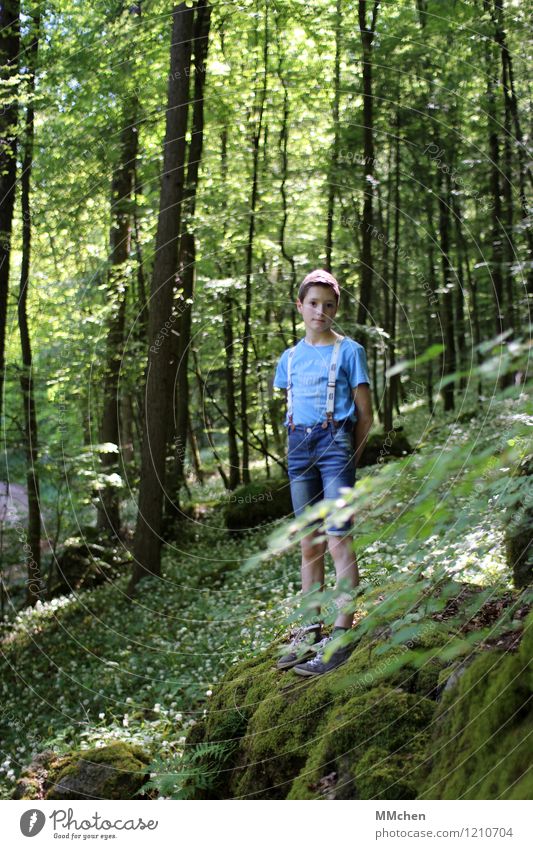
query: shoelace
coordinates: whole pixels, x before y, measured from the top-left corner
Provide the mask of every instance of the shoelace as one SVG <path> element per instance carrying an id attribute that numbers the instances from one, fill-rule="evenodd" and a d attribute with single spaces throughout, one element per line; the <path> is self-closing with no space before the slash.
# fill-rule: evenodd
<path id="1" fill-rule="evenodd" d="M 298 647 L 305 639 L 311 632 L 311 629 L 304 627 L 297 631 L 293 639 L 290 644 L 291 647 Z"/>
<path id="2" fill-rule="evenodd" d="M 320 642 L 316 644 L 317 650 L 316 654 L 308 663 L 309 666 L 318 665 L 322 660 L 323 655 L 326 644 L 330 641 L 331 637 L 325 636 Z"/>

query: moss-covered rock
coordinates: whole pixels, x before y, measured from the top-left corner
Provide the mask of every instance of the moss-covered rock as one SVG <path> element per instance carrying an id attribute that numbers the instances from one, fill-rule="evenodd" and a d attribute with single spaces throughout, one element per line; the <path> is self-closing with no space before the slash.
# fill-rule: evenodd
<path id="1" fill-rule="evenodd" d="M 413 798 L 417 794 L 413 778 L 405 773 L 405 762 L 409 763 L 413 772 L 426 751 L 424 743 L 436 703 L 427 695 L 435 693 L 442 664 L 431 660 L 417 668 L 407 664 L 388 677 L 386 684 L 380 684 L 378 674 L 371 673 L 382 662 L 378 652 L 385 644 L 369 635 L 362 639 L 345 665 L 329 675 L 308 681 L 297 677 L 290 671 L 281 674 L 276 668 L 277 648 L 272 646 L 265 654 L 236 665 L 217 687 L 206 718 L 193 728 L 187 740 L 187 750 L 196 747 L 205 768 L 192 778 L 189 790 L 191 798 L 257 798 L 270 799 L 303 798 L 372 798 L 381 792 L 384 798 Z"/>
<path id="2" fill-rule="evenodd" d="M 147 770 L 150 758 L 140 747 L 118 742 L 100 748 L 96 748 L 59 755 L 50 750 L 40 753 L 22 773 L 13 795 L 13 799 L 52 799 L 56 800 L 83 799 L 131 799 L 136 797 L 148 777 Z"/>
<path id="3" fill-rule="evenodd" d="M 434 703 L 425 698 L 385 686 L 379 686 L 357 695 L 328 712 L 327 721 L 322 724 L 316 743 L 310 747 L 310 756 L 297 779 L 293 782 L 289 795 L 290 799 L 313 799 L 324 795 L 325 776 L 331 778 L 327 784 L 327 798 L 342 799 L 388 799 L 417 798 L 416 768 L 425 757 L 429 735 L 429 728 L 435 708 Z"/>
<path id="4" fill-rule="evenodd" d="M 216 689 L 207 716 L 190 732 L 186 746 L 195 769 L 188 787 L 189 798 L 306 799 L 529 798 L 533 789 L 525 774 L 531 755 L 525 739 L 533 725 L 528 705 L 533 675 L 527 665 L 533 649 L 533 613 L 524 624 L 524 638 L 517 653 L 489 649 L 455 659 L 449 641 L 455 632 L 429 621 L 417 633 L 412 651 L 391 639 L 391 627 L 382 624 L 361 637 L 348 661 L 336 671 L 316 679 L 301 679 L 290 670 L 281 673 L 276 669 L 277 647 L 273 646 L 264 654 L 234 666 Z"/>
<path id="5" fill-rule="evenodd" d="M 230 530 L 239 531 L 250 529 L 264 523 L 274 521 L 292 514 L 292 504 L 290 494 L 289 481 L 285 478 L 273 478 L 256 481 L 241 487 L 226 496 L 226 504 L 224 512 L 226 525 Z"/>
<path id="6" fill-rule="evenodd" d="M 56 559 L 50 588 L 48 594 L 50 598 L 60 595 L 96 586 L 107 581 L 115 580 L 130 567 L 124 554 L 124 547 L 98 536 L 98 531 L 90 526 L 82 529 L 82 535 L 69 538 L 66 542 L 61 553 Z"/>
<path id="7" fill-rule="evenodd" d="M 513 574 L 513 581 L 516 588 L 521 588 L 533 583 L 533 455 L 527 455 L 513 472 L 514 476 L 526 479 L 525 494 L 524 500 L 519 509 L 509 512 L 505 538 L 507 563 Z"/>
<path id="8" fill-rule="evenodd" d="M 411 446 L 399 427 L 387 434 L 383 433 L 377 433 L 371 434 L 365 446 L 362 456 L 359 461 L 358 467 L 363 467 L 387 461 L 391 459 L 404 457 L 414 452 Z"/>
<path id="9" fill-rule="evenodd" d="M 531 697 L 533 678 L 531 659 L 533 652 L 533 614 L 530 614 L 524 625 L 524 635 L 517 653 L 494 651 L 484 652 L 467 666 L 462 665 L 461 672 L 451 686 L 446 687 L 435 717 L 435 730 L 430 749 L 432 756 L 422 777 L 424 786 L 419 798 L 436 799 L 530 799 L 533 794 L 533 776 L 530 769 L 532 754 L 533 713 L 531 709 Z"/>

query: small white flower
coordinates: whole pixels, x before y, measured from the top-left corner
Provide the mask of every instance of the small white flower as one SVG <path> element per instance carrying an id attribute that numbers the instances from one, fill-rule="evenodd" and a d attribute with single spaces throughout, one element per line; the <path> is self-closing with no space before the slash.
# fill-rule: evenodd
<path id="1" fill-rule="evenodd" d="M 105 717 L 105 713 L 101 712 L 103 713 L 99 713 L 99 719 L 104 719 Z"/>

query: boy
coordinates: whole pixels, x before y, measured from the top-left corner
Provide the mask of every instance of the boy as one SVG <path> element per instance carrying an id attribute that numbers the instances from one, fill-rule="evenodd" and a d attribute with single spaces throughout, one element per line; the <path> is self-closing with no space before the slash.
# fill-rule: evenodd
<path id="1" fill-rule="evenodd" d="M 307 506 L 323 499 L 338 498 L 340 487 L 354 487 L 357 463 L 363 450 L 373 419 L 369 381 L 364 348 L 356 342 L 335 332 L 332 327 L 339 303 L 340 291 L 336 280 L 328 271 L 317 269 L 306 276 L 300 287 L 296 304 L 305 324 L 305 337 L 294 347 L 286 350 L 278 361 L 273 388 L 287 389 L 288 467 L 292 502 L 295 515 L 300 515 Z M 314 529 L 301 540 L 301 569 L 302 593 L 308 593 L 314 584 L 324 585 L 324 557 L 327 544 L 335 565 L 337 585 L 341 582 L 355 588 L 359 579 L 356 558 L 351 545 L 350 532 L 352 522 L 348 521 L 339 526 L 326 524 L 327 541 L 317 542 L 318 528 Z M 317 622 L 300 630 L 277 665 L 279 669 L 293 668 L 298 675 L 310 677 L 328 672 L 347 660 L 351 647 L 340 647 L 325 662 L 324 651 L 328 638 L 323 638 L 317 607 Z M 338 613 L 331 638 L 336 639 L 352 627 L 353 615 Z"/>

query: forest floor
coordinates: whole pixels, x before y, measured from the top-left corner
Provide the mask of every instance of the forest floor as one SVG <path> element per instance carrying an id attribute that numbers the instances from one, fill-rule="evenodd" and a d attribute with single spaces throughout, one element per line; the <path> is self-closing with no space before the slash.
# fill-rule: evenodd
<path id="1" fill-rule="evenodd" d="M 6 617 L 2 625 L 2 672 L 0 680 L 0 721 L 3 745 L 0 773 L 0 797 L 9 798 L 21 769 L 36 753 L 49 748 L 62 752 L 122 740 L 142 745 L 161 762 L 167 752 L 170 763 L 180 756 L 188 729 L 204 714 L 216 682 L 233 663 L 264 650 L 272 641 L 286 634 L 293 620 L 299 585 L 299 551 L 292 545 L 250 571 L 241 567 L 254 552 L 267 550 L 273 527 L 265 526 L 234 537 L 225 530 L 222 511 L 214 509 L 200 522 L 186 524 L 178 542 L 165 548 L 161 578 L 145 578 L 132 602 L 125 595 L 128 575 L 97 588 L 65 596 Z M 424 424 L 424 411 L 416 408 L 405 412 L 402 423 L 417 453 L 409 460 L 414 473 L 395 475 L 396 462 L 363 470 L 359 481 L 372 480 L 373 496 L 362 507 L 360 518 L 365 527 L 375 512 L 374 525 L 388 530 L 357 551 L 362 581 L 386 587 L 389 576 L 417 566 L 430 570 L 435 562 L 446 565 L 451 577 L 492 590 L 489 601 L 496 606 L 512 589 L 511 575 L 505 560 L 504 539 L 509 469 L 505 464 L 509 442 L 524 451 L 524 434 L 531 425 L 531 399 L 524 394 L 495 401 L 473 418 L 472 411 L 459 423 L 457 414 L 432 420 L 431 432 Z M 207 502 L 216 492 L 223 499 L 222 487 L 211 480 L 206 488 L 191 491 L 194 502 Z M 435 474 L 433 496 L 421 498 L 420 482 Z M 416 528 L 423 509 L 425 530 L 414 546 L 408 529 Z M 451 502 L 451 512 L 439 513 L 441 503 Z M 458 485 L 450 497 L 451 473 Z M 328 587 L 333 586 L 333 569 L 328 568 Z M 489 459 L 502 453 L 503 461 L 489 463 Z M 436 524 L 428 520 L 435 514 L 440 518 Z"/>

